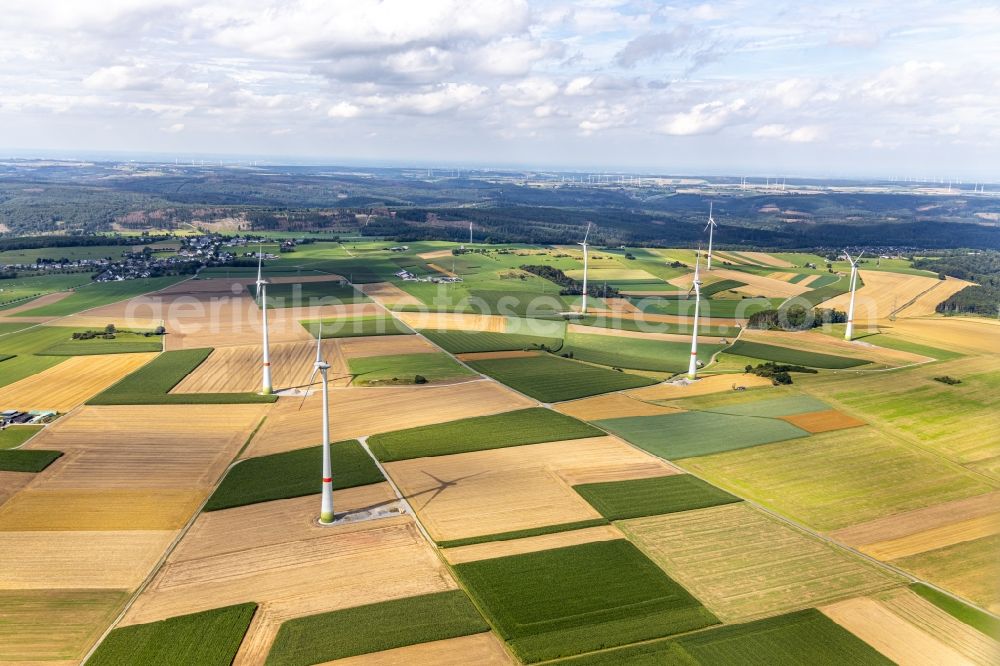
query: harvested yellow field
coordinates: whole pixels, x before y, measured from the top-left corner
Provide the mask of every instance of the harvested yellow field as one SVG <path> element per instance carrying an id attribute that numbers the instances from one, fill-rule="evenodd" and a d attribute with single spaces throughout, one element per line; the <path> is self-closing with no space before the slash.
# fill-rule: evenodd
<path id="1" fill-rule="evenodd" d="M 449 257 L 454 255 L 451 249 L 442 249 L 444 250 L 439 250 L 428 252 L 418 254 L 417 256 L 422 259 L 427 260 L 439 259 Z"/>
<path id="2" fill-rule="evenodd" d="M 339 340 L 340 349 L 344 358 L 349 359 L 378 356 L 423 353 L 437 353 L 439 349 L 422 337 L 417 335 L 387 335 L 383 336 L 370 336 L 347 338 L 343 338 Z"/>
<path id="3" fill-rule="evenodd" d="M 635 331 L 631 330 L 574 324 L 569 324 L 566 332 L 587 335 L 593 335 L 619 337 L 660 341 L 690 343 L 692 339 L 690 335 Z M 707 344 L 719 344 L 719 337 L 711 336 L 699 336 L 697 341 Z"/>
<path id="4" fill-rule="evenodd" d="M 767 275 L 768 278 L 784 281 L 786 282 L 794 278 L 799 273 L 789 272 L 774 272 Z"/>
<path id="5" fill-rule="evenodd" d="M 959 317 L 936 317 L 932 318 L 901 318 L 891 322 L 887 321 L 879 322 L 879 328 L 887 334 L 929 346 L 973 353 L 981 353 L 996 352 L 998 345 L 997 341 L 1000 337 L 1000 320 Z"/>
<path id="6" fill-rule="evenodd" d="M 650 416 L 684 411 L 678 408 L 661 406 L 648 403 L 625 394 L 613 393 L 559 403 L 555 406 L 555 410 L 578 419 L 591 421 L 603 419 L 636 416 Z"/>
<path id="7" fill-rule="evenodd" d="M 588 280 L 595 283 L 605 280 L 611 281 L 656 280 L 656 276 L 644 270 L 638 269 L 614 268 L 596 268 L 590 265 L 588 268 Z M 583 276 L 583 269 L 576 269 L 564 271 L 566 275 L 576 280 L 582 280 Z"/>
<path id="8" fill-rule="evenodd" d="M 0 592 L 0 663 L 11 664 L 37 662 L 77 664 L 123 606 L 128 596 L 125 590 L 50 590 L 20 590 Z"/>
<path id="9" fill-rule="evenodd" d="M 856 291 L 855 312 L 855 321 L 860 324 L 871 323 L 886 318 L 895 311 L 900 318 L 933 315 L 935 306 L 971 283 L 958 280 L 941 281 L 935 277 L 930 277 L 861 269 L 859 273 L 864 285 Z M 848 292 L 819 304 L 820 308 L 833 308 L 847 312 L 850 296 Z"/>
<path id="10" fill-rule="evenodd" d="M 824 276 L 821 274 L 814 275 L 808 276 L 799 282 L 800 285 L 810 287 L 814 284 L 813 283 L 821 279 Z"/>
<path id="11" fill-rule="evenodd" d="M 511 351 L 475 352 L 454 354 L 456 358 L 464 362 L 472 361 L 496 359 L 511 358 L 523 358 L 539 356 L 541 352 L 525 350 L 515 350 Z"/>
<path id="12" fill-rule="evenodd" d="M 31 473 L 0 471 L 0 507 L 2 507 L 6 501 L 17 493 L 30 482 L 34 479 L 35 474 Z"/>
<path id="13" fill-rule="evenodd" d="M 423 305 L 421 301 L 415 297 L 409 294 L 394 284 L 386 282 L 381 282 L 377 283 L 359 284 L 354 285 L 356 289 L 360 291 L 376 302 L 384 306 L 395 305 L 413 305 L 418 306 Z"/>
<path id="14" fill-rule="evenodd" d="M 464 666 L 468 664 L 495 666 L 518 663 L 511 656 L 497 637 L 491 631 L 467 636 L 418 644 L 399 648 L 337 660 L 325 664 L 339 666 Z"/>
<path id="15" fill-rule="evenodd" d="M 420 329 L 453 330 L 466 331 L 483 331 L 501 333 L 506 332 L 507 324 L 506 317 L 498 315 L 483 315 L 452 313 L 414 312 L 395 312 L 394 316 L 412 329 Z"/>
<path id="16" fill-rule="evenodd" d="M 862 339 L 849 342 L 840 337 L 836 337 L 815 331 L 804 331 L 792 332 L 745 329 L 741 335 L 741 340 L 781 346 L 791 347 L 798 350 L 860 358 L 876 363 L 894 366 L 928 362 L 929 357 L 909 352 L 880 347 L 866 343 Z"/>
<path id="17" fill-rule="evenodd" d="M 713 269 L 712 274 L 715 278 L 733 280 L 745 283 L 745 286 L 735 287 L 734 291 L 751 296 L 780 297 L 792 297 L 807 292 L 808 288 L 801 285 L 750 273 L 728 269 Z"/>
<path id="18" fill-rule="evenodd" d="M 1000 643 L 966 624 L 906 588 L 898 588 L 875 595 L 879 603 L 894 614 L 956 650 L 976 664 L 996 664 L 1000 659 Z"/>
<path id="19" fill-rule="evenodd" d="M 203 556 L 196 559 L 181 559 L 174 553 L 129 610 L 122 624 L 143 623 L 231 604 L 255 601 L 260 605 L 237 658 L 237 663 L 262 663 L 281 623 L 291 618 L 392 599 L 454 589 L 456 585 L 429 544 L 422 537 L 411 518 L 404 516 L 325 529 L 315 524 L 308 538 L 261 546 L 249 546 L 237 551 Z M 280 525 L 258 524 L 261 532 Z"/>
<path id="20" fill-rule="evenodd" d="M 457 274 L 453 272 L 448 270 L 437 264 L 433 263 L 428 263 L 427 266 L 432 269 L 436 271 L 449 277 L 457 277 Z"/>
<path id="21" fill-rule="evenodd" d="M 67 489 L 84 489 L 173 488 L 194 490 L 213 486 L 271 405 L 227 405 L 222 409 L 214 405 L 161 405 L 157 406 L 87 406 L 51 425 L 32 439 L 27 448 L 66 451 L 65 459 L 44 472 L 44 490 Z"/>
<path id="22" fill-rule="evenodd" d="M 884 560 L 892 560 L 994 535 L 1000 533 L 1000 492 L 994 492 L 970 498 L 949 502 L 873 521 L 835 531 L 830 536 L 871 556 Z"/>
<path id="23" fill-rule="evenodd" d="M 94 395 L 101 392 L 154 358 L 156 353 L 96 355 L 70 357 L 56 365 L 34 375 L 0 388 L 0 403 L 7 409 L 29 410 L 38 409 L 51 409 L 64 413 L 76 407 Z"/>
<path id="24" fill-rule="evenodd" d="M 741 621 L 790 611 L 898 586 L 903 580 L 860 558 L 800 531 L 743 502 L 710 508 L 620 522 L 618 526 L 649 556 L 725 622 Z"/>
<path id="25" fill-rule="evenodd" d="M 758 387 L 771 387 L 772 383 L 770 379 L 751 374 L 740 373 L 732 374 L 706 375 L 691 383 L 663 383 L 627 391 L 624 395 L 640 400 L 648 401 L 661 400 L 670 400 L 723 392 L 732 392 L 735 387 L 753 388 Z"/>
<path id="26" fill-rule="evenodd" d="M 633 471 L 644 477 L 656 468 L 660 475 L 674 473 L 673 468 L 611 436 L 520 446 L 452 455 L 414 459 L 388 463 L 386 469 L 436 542 L 600 518 L 599 514 L 572 489 L 570 485 L 616 473 L 627 478 Z"/>
<path id="27" fill-rule="evenodd" d="M 92 489 L 46 490 L 44 481 L 19 493 L 0 509 L 0 532 L 13 531 L 171 530 L 178 529 L 184 525 L 208 494 L 203 491 L 171 490 L 96 490 Z"/>
<path id="28" fill-rule="evenodd" d="M 635 313 L 640 312 L 639 308 L 626 298 L 607 298 L 603 299 L 609 311 L 615 313 Z"/>
<path id="29" fill-rule="evenodd" d="M 795 267 L 792 263 L 764 252 L 746 251 L 740 251 L 739 255 L 747 258 L 758 264 L 775 267 L 788 268 Z"/>
<path id="30" fill-rule="evenodd" d="M 168 545 L 176 537 L 176 531 L 72 531 L 0 532 L 0 560 L 5 564 L 0 570 L 0 590 L 53 589 L 133 589 L 145 579 Z"/>
<path id="31" fill-rule="evenodd" d="M 778 417 L 810 433 L 818 433 L 851 428 L 866 425 L 865 422 L 832 409 L 780 417 Z"/>
<path id="32" fill-rule="evenodd" d="M 843 601 L 819 608 L 825 615 L 870 645 L 888 658 L 899 664 L 937 666 L 944 664 L 975 664 L 962 654 L 931 635 L 896 615 L 873 599 L 859 598 Z"/>
<path id="33" fill-rule="evenodd" d="M 260 391 L 262 351 L 259 345 L 221 347 L 213 351 L 206 360 L 172 389 L 170 393 L 239 393 Z M 272 382 L 276 390 L 304 387 L 312 374 L 315 357 L 315 342 L 270 344 Z M 332 381 L 340 380 L 341 385 L 349 384 L 349 371 L 335 340 L 324 340 L 322 344 L 324 359 L 332 365 L 329 374 Z"/>
<path id="34" fill-rule="evenodd" d="M 445 549 L 441 550 L 448 562 L 454 565 L 462 563 L 541 551 L 592 542 L 622 539 L 626 536 L 612 524 L 512 540 L 489 542 Z"/>
<path id="35" fill-rule="evenodd" d="M 335 441 L 435 423 L 509 411 L 533 406 L 537 403 L 493 381 L 480 380 L 454 385 L 333 389 L 330 394 L 331 417 L 331 436 Z M 296 398 L 280 399 L 270 412 L 268 418 L 247 449 L 245 456 L 250 457 L 302 448 L 318 438 L 317 430 L 321 409 L 321 396 L 317 393 L 302 401 Z"/>

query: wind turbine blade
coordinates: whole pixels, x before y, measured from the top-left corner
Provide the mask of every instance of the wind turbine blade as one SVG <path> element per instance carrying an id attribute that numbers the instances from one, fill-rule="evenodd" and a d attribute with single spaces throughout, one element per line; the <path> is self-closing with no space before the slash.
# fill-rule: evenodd
<path id="1" fill-rule="evenodd" d="M 317 367 L 310 377 L 307 383 L 307 387 L 312 385 L 316 375 L 320 371 Z M 306 399 L 309 395 L 308 389 L 307 388 L 299 405 L 298 410 L 302 410 L 301 409 Z"/>
<path id="2" fill-rule="evenodd" d="M 262 252 L 259 247 L 258 254 L 258 269 L 257 280 L 259 283 L 262 279 Z"/>
<path id="3" fill-rule="evenodd" d="M 585 237 L 583 243 L 585 244 L 587 241 L 589 237 L 589 232 L 591 227 L 591 223 L 588 223 L 588 225 L 587 229 L 585 233 Z"/>
<path id="4" fill-rule="evenodd" d="M 321 353 L 322 331 L 322 320 L 320 323 L 317 339 L 316 354 L 316 362 L 317 364 L 321 362 Z"/>
<path id="5" fill-rule="evenodd" d="M 863 255 L 864 253 L 864 251 L 862 251 L 862 252 L 858 254 L 855 261 L 859 261 Z"/>

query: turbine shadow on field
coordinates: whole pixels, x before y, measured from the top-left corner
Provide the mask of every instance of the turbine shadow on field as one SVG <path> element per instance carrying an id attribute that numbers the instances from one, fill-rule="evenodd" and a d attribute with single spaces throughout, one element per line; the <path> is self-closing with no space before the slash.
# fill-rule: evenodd
<path id="1" fill-rule="evenodd" d="M 423 504 L 421 508 L 425 508 L 432 501 L 447 489 L 451 487 L 457 486 L 460 481 L 475 477 L 485 473 L 485 471 L 459 477 L 452 480 L 444 480 L 424 470 L 424 474 L 432 478 L 439 486 L 421 491 L 404 497 L 408 501 L 421 495 L 433 492 L 433 495 Z"/>

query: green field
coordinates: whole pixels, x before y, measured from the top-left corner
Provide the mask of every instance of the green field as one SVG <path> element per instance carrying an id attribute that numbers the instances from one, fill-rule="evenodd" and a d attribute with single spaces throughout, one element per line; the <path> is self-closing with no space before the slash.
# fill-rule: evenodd
<path id="1" fill-rule="evenodd" d="M 103 259 L 107 258 L 118 259 L 122 257 L 123 253 L 132 251 L 132 245 L 82 245 L 81 246 L 49 247 L 27 249 L 7 250 L 0 252 L 0 264 L 4 265 L 13 264 L 33 264 L 40 259 L 46 260 L 59 261 L 63 259 L 70 261 Z"/>
<path id="2" fill-rule="evenodd" d="M 741 449 L 808 436 L 807 432 L 781 420 L 693 411 L 653 416 L 629 417 L 595 421 L 597 425 L 660 457 L 673 460 L 695 456 L 702 456 Z"/>
<path id="3" fill-rule="evenodd" d="M 619 520 L 685 511 L 741 501 L 739 499 L 687 473 L 660 477 L 578 485 L 573 488 L 608 520 Z"/>
<path id="4" fill-rule="evenodd" d="M 415 378 L 422 377 L 428 382 L 440 381 L 450 379 L 476 376 L 473 372 L 464 367 L 449 355 L 442 352 L 407 354 L 365 357 L 349 359 L 348 364 L 353 377 L 352 385 L 392 385 L 422 383 Z"/>
<path id="5" fill-rule="evenodd" d="M 74 342 L 71 335 L 75 332 L 80 332 L 85 329 L 71 327 L 43 326 L 35 326 L 34 327 L 0 337 L 0 352 L 7 354 L 23 355 L 40 353 L 54 346 Z"/>
<path id="6" fill-rule="evenodd" d="M 342 317 L 319 320 L 306 320 L 300 322 L 315 339 L 321 332 L 324 339 L 331 338 L 359 337 L 364 336 L 413 334 L 413 331 L 400 321 L 389 315 L 382 316 L 375 315 L 371 316 L 349 317 Z"/>
<path id="7" fill-rule="evenodd" d="M 212 511 L 272 500 L 286 499 L 319 493 L 321 488 L 320 477 L 322 466 L 322 446 L 308 448 L 243 460 L 230 469 L 223 481 L 205 505 L 204 511 Z M 356 440 L 348 440 L 331 444 L 331 462 L 333 473 L 333 489 L 338 490 L 385 481 L 383 476 L 376 465 Z"/>
<path id="8" fill-rule="evenodd" d="M 644 377 L 596 367 L 550 355 L 541 355 L 536 357 L 482 360 L 469 362 L 470 367 L 542 402 L 550 403 L 654 384 L 656 380 Z"/>
<path id="9" fill-rule="evenodd" d="M 272 395 L 266 396 L 249 393 L 220 393 L 172 394 L 168 392 L 185 377 L 196 369 L 212 352 L 211 348 L 194 349 L 165 352 L 88 401 L 89 405 L 188 404 L 224 404 L 274 402 L 278 399 Z"/>
<path id="10" fill-rule="evenodd" d="M 30 355 L 20 355 L 0 362 L 0 386 L 5 386 L 34 375 L 65 361 L 67 357 L 45 357 Z"/>
<path id="11" fill-rule="evenodd" d="M 67 356 L 147 352 L 161 352 L 163 345 L 163 338 L 159 336 L 146 336 L 140 333 L 126 332 L 119 332 L 114 334 L 114 339 L 95 338 L 86 340 L 75 340 L 71 338 L 40 351 L 36 354 L 44 356 Z"/>
<path id="12" fill-rule="evenodd" d="M 913 583 L 908 587 L 914 592 L 964 623 L 995 639 L 1000 641 L 1000 620 L 993 616 L 925 584 L 921 583 Z"/>
<path id="13" fill-rule="evenodd" d="M 57 459 L 63 455 L 61 451 L 41 450 L 19 450 L 0 450 L 0 471 L 29 472 L 34 473 L 41 472 Z"/>
<path id="14" fill-rule="evenodd" d="M 267 288 L 267 302 L 269 308 L 306 307 L 315 307 L 327 305 L 352 304 L 371 301 L 368 297 L 348 284 L 342 284 L 337 281 L 320 281 L 314 282 L 269 284 Z M 256 293 L 256 286 L 251 284 L 247 288 L 253 298 Z"/>
<path id="15" fill-rule="evenodd" d="M 673 373 L 683 372 L 687 370 L 690 357 L 690 342 L 673 342 L 658 340 L 649 340 L 627 337 L 574 333 L 568 333 L 560 354 L 572 354 L 572 358 L 605 366 Z M 698 360 L 707 365 L 714 353 L 723 349 L 725 345 L 704 343 L 699 345 Z"/>
<path id="16" fill-rule="evenodd" d="M 100 644 L 86 663 L 96 666 L 122 666 L 126 664 L 149 666 L 168 666 L 178 664 L 197 664 L 201 666 L 230 666 L 258 606 L 254 603 L 245 603 L 192 614 L 179 616 L 152 623 L 133 625 L 114 629 Z"/>
<path id="17" fill-rule="evenodd" d="M 602 431 L 590 425 L 549 409 L 529 408 L 500 414 L 471 418 L 374 435 L 367 441 L 375 457 L 385 462 L 421 457 L 444 455 L 546 442 L 586 438 L 605 435 Z"/>
<path id="18" fill-rule="evenodd" d="M 690 335 L 693 329 L 689 324 L 660 322 L 606 316 L 598 314 L 575 318 L 571 322 L 581 325 L 647 333 L 660 333 Z M 738 327 L 710 325 L 703 322 L 699 324 L 699 335 L 726 337 L 735 337 L 739 332 Z"/>
<path id="19" fill-rule="evenodd" d="M 455 572 L 517 656 L 528 663 L 586 652 L 693 630 L 713 624 L 717 621 L 697 600 L 671 579 L 627 540 L 611 540 L 461 564 L 454 566 Z"/>
<path id="20" fill-rule="evenodd" d="M 543 346 L 552 351 L 559 351 L 563 343 L 561 338 L 539 336 L 508 333 L 500 333 L 473 331 L 433 330 L 427 329 L 420 332 L 427 338 L 450 353 L 466 353 L 538 349 Z"/>
<path id="21" fill-rule="evenodd" d="M 736 664 L 758 666 L 790 666 L 811 664 L 826 665 L 888 666 L 894 663 L 814 608 L 743 624 L 730 625 L 698 632 L 679 638 L 632 646 L 558 662 L 567 666 L 608 666 L 620 664 L 651 666 L 658 664 L 672 664 L 691 666 L 730 666 Z"/>
<path id="22" fill-rule="evenodd" d="M 915 343 L 886 333 L 856 336 L 855 340 L 861 339 L 866 343 L 890 349 L 909 352 L 940 360 L 950 360 L 962 357 L 963 353 Z M 831 327 L 831 333 L 843 338 L 844 332 L 844 327 L 840 325 Z"/>
<path id="23" fill-rule="evenodd" d="M 871 427 L 853 428 L 847 437 L 841 432 L 822 433 L 808 438 L 688 459 L 684 466 L 715 484 L 742 497 L 751 499 L 814 528 L 826 531 L 952 500 L 989 492 L 996 487 L 976 474 L 949 463 L 938 456 L 903 443 Z"/>
<path id="24" fill-rule="evenodd" d="M 267 666 L 304 666 L 421 643 L 440 640 L 489 631 L 489 627 L 465 593 L 459 589 L 361 606 L 293 619 L 282 624 L 266 661 Z"/>
<path id="25" fill-rule="evenodd" d="M 55 292 L 68 290 L 73 288 L 91 284 L 89 273 L 72 273 L 13 278 L 0 281 L 0 311 L 24 304 L 42 295 Z"/>
<path id="26" fill-rule="evenodd" d="M 810 396 L 801 394 L 791 394 L 776 398 L 748 400 L 741 400 L 745 397 L 756 397 L 751 394 L 736 394 L 739 403 L 727 394 L 723 393 L 721 397 L 709 396 L 700 400 L 696 399 L 683 403 L 686 407 L 690 406 L 699 410 L 725 414 L 762 417 L 778 417 L 827 410 L 831 409 L 830 405 Z"/>
<path id="27" fill-rule="evenodd" d="M 64 316 L 163 289 L 186 278 L 186 276 L 172 276 L 170 277 L 135 279 L 116 282 L 93 283 L 79 288 L 71 295 L 59 301 L 22 312 L 18 316 Z"/>
<path id="28" fill-rule="evenodd" d="M 827 369 L 843 369 L 868 364 L 867 360 L 811 352 L 773 345 L 740 340 L 731 346 L 728 351 L 730 353 L 752 358 L 802 366 Z"/>
<path id="29" fill-rule="evenodd" d="M 783 299 L 746 298 L 742 299 L 708 299 L 702 298 L 699 313 L 700 318 L 720 318 L 747 317 L 761 310 L 774 309 Z M 646 313 L 690 316 L 694 315 L 695 299 L 674 299 L 632 298 L 631 301 Z"/>
<path id="30" fill-rule="evenodd" d="M 43 428 L 43 426 L 29 425 L 12 425 L 0 430 L 0 450 L 5 450 L 15 448 L 19 446 L 29 439 Z"/>
<path id="31" fill-rule="evenodd" d="M 702 297 L 706 298 L 720 292 L 734 289 L 746 285 L 747 283 L 736 280 L 728 279 L 724 279 L 703 286 L 701 290 Z"/>

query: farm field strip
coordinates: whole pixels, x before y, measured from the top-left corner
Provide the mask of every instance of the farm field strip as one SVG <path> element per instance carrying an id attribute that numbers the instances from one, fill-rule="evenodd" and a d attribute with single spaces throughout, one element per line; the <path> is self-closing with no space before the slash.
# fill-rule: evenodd
<path id="1" fill-rule="evenodd" d="M 996 336 L 1000 335 L 1000 321 L 981 318 L 953 317 L 916 318 L 906 317 L 890 321 L 879 322 L 879 327 L 898 337 L 934 347 L 945 347 L 971 353 L 989 353 L 996 351 Z"/>
<path id="2" fill-rule="evenodd" d="M 170 392 L 176 394 L 203 393 L 252 393 L 260 390 L 262 353 L 259 345 L 221 347 L 216 349 L 197 368 L 178 383 Z M 306 386 L 313 371 L 312 365 L 315 357 L 315 343 L 311 342 L 270 344 L 273 387 L 277 390 Z M 334 385 L 347 385 L 349 380 L 347 367 L 335 341 L 324 341 L 322 345 L 324 358 L 331 365 L 330 378 Z"/>
<path id="3" fill-rule="evenodd" d="M 467 636 L 417 644 L 399 648 L 336 660 L 336 666 L 464 666 L 468 664 L 474 664 L 486 666 L 504 666 L 516 663 L 495 635 L 491 631 Z"/>
<path id="4" fill-rule="evenodd" d="M 733 290 L 749 296 L 786 297 L 793 297 L 806 292 L 808 288 L 801 285 L 747 272 L 734 270 L 713 268 L 712 275 L 716 278 L 730 280 L 743 283 L 743 286 L 734 287 Z"/>
<path id="5" fill-rule="evenodd" d="M 611 475 L 627 478 L 633 473 L 645 477 L 656 471 L 661 475 L 675 473 L 675 469 L 612 437 L 607 436 L 522 446 L 386 463 L 385 468 L 420 517 L 422 522 L 437 542 L 601 518 L 599 514 L 570 487 L 586 479 L 603 480 Z"/>
<path id="6" fill-rule="evenodd" d="M 867 344 L 862 340 L 851 342 L 839 338 L 813 331 L 792 332 L 745 329 L 740 337 L 741 341 L 754 342 L 771 345 L 790 347 L 798 351 L 839 356 L 844 356 L 892 366 L 897 366 L 924 363 L 932 359 L 918 354 Z"/>
<path id="7" fill-rule="evenodd" d="M 481 331 L 497 333 L 507 333 L 507 318 L 499 315 L 482 315 L 453 313 L 411 312 L 399 311 L 392 314 L 412 329 L 424 329 L 470 331 Z"/>
<path id="8" fill-rule="evenodd" d="M 0 405 L 4 409 L 18 409 L 22 410 L 47 409 L 65 412 L 76 407 L 156 357 L 156 353 L 138 353 L 134 354 L 115 354 L 103 356 L 86 356 L 72 357 L 48 369 L 4 387 L 0 389 Z"/>
<path id="9" fill-rule="evenodd" d="M 675 407 L 668 407 L 652 404 L 630 396 L 638 392 L 652 390 L 660 385 L 644 389 L 638 389 L 625 393 L 614 393 L 557 403 L 553 408 L 562 413 L 583 420 L 591 421 L 610 418 L 616 418 L 636 416 L 647 416 L 674 413 L 682 410 Z"/>
<path id="10" fill-rule="evenodd" d="M 842 413 L 836 410 L 824 410 L 779 417 L 793 425 L 813 434 L 835 430 L 839 430 L 862 426 L 865 422 Z"/>
<path id="11" fill-rule="evenodd" d="M 1000 549 L 1000 535 L 992 535 L 958 543 L 893 560 L 893 565 L 911 572 L 921 579 L 938 586 L 983 608 L 995 615 L 1000 614 L 1000 592 L 995 583 L 1000 577 L 1000 566 L 995 555 Z"/>
<path id="12" fill-rule="evenodd" d="M 536 357 L 478 361 L 468 364 L 475 370 L 491 377 L 542 402 L 556 402 L 654 384 L 655 380 L 641 376 L 618 372 L 550 355 Z"/>
<path id="13" fill-rule="evenodd" d="M 630 520 L 616 523 L 644 552 L 706 604 L 709 609 L 726 622 L 742 621 L 809 607 L 826 602 L 874 592 L 903 584 L 904 579 L 839 548 L 798 530 L 744 502 Z"/>
<path id="14" fill-rule="evenodd" d="M 603 541 L 626 538 L 624 534 L 612 524 L 581 529 L 510 540 L 488 542 L 442 549 L 442 553 L 449 563 L 455 564 L 547 550 L 596 541 Z"/>
<path id="15" fill-rule="evenodd" d="M 662 383 L 647 387 L 629 390 L 624 394 L 632 398 L 645 401 L 656 401 L 680 399 L 718 393 L 731 392 L 734 386 L 741 386 L 745 388 L 771 387 L 772 383 L 770 379 L 751 374 L 739 373 L 732 374 L 704 375 L 692 383 L 684 381 L 669 383 Z"/>
<path id="16" fill-rule="evenodd" d="M 939 280 L 933 277 L 859 269 L 859 275 L 865 284 L 856 291 L 855 319 L 859 322 L 872 322 L 886 318 L 895 310 L 900 308 L 913 299 L 917 299 L 913 304 L 898 312 L 900 318 L 932 315 L 937 304 L 970 284 L 960 280 Z M 843 294 L 819 304 L 821 308 L 832 308 L 847 311 L 850 294 Z M 928 292 L 925 297 L 919 298 L 924 292 Z"/>
<path id="17" fill-rule="evenodd" d="M 634 331 L 628 330 L 572 324 L 568 324 L 567 333 L 586 335 L 606 336 L 644 340 L 654 340 L 666 342 L 678 342 L 690 344 L 692 335 Z M 711 344 L 718 344 L 720 337 L 699 335 L 698 339 L 700 343 Z"/>
<path id="18" fill-rule="evenodd" d="M 388 336 L 371 336 L 344 338 L 339 341 L 340 351 L 345 359 L 363 358 L 375 356 L 426 353 L 437 353 L 439 350 L 422 337 L 418 335 L 390 335 Z"/>
<path id="19" fill-rule="evenodd" d="M 331 420 L 331 438 L 336 441 L 457 419 L 480 416 L 536 406 L 534 402 L 494 382 L 479 379 L 458 385 L 355 388 L 332 390 L 330 397 L 331 414 L 338 415 Z M 322 397 L 316 393 L 304 400 L 279 400 L 244 455 L 248 457 L 302 448 L 317 439 Z"/>
<path id="20" fill-rule="evenodd" d="M 35 484 L 43 490 L 29 489 L 23 490 L 0 508 L 0 532 L 15 531 L 172 530 L 180 529 L 206 497 L 206 491 L 190 490 L 129 490 L 95 489 L 44 490 L 46 483 Z"/>

